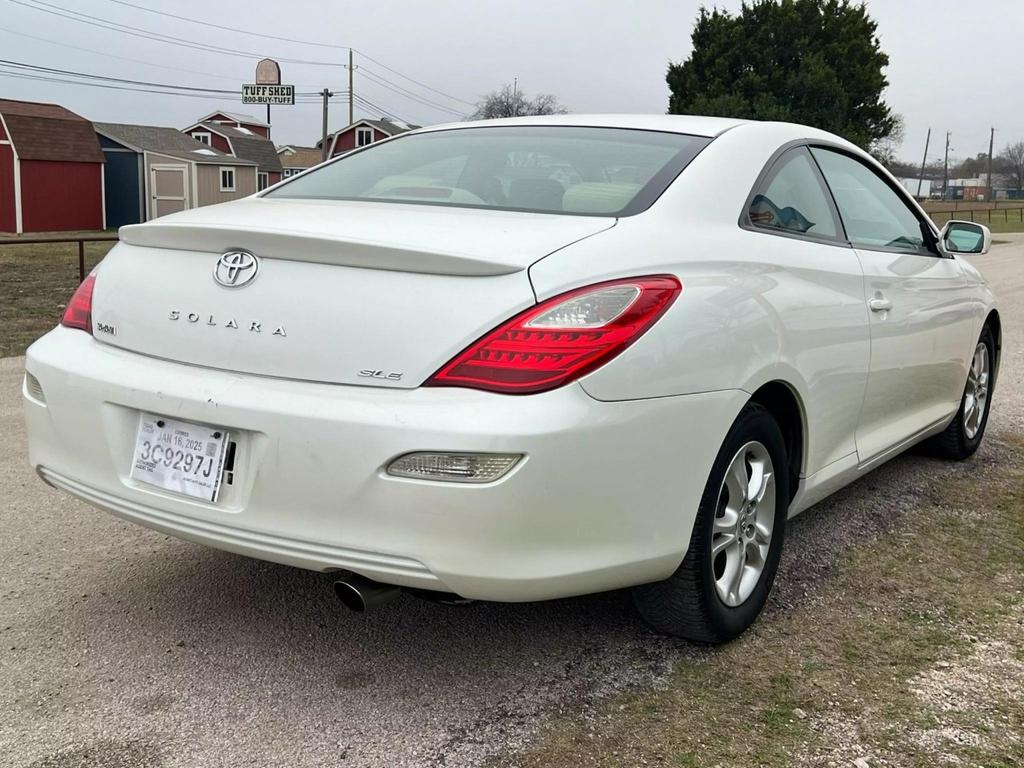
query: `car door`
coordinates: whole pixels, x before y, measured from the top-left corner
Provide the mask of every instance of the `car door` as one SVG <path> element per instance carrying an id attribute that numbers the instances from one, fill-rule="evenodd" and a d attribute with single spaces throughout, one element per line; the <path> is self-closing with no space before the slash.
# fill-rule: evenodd
<path id="1" fill-rule="evenodd" d="M 877 459 L 948 418 L 957 409 L 966 378 L 968 354 L 973 349 L 971 303 L 967 281 L 958 260 L 941 256 L 926 240 L 924 228 L 930 226 L 901 192 L 863 159 L 837 148 L 813 147 L 812 152 L 830 188 L 848 239 L 860 257 L 863 270 L 866 310 L 869 316 L 871 348 L 868 380 L 856 434 L 857 453 L 862 464 Z"/>
<path id="2" fill-rule="evenodd" d="M 867 378 L 869 361 L 869 330 L 863 302 L 863 274 L 857 255 L 845 239 L 831 196 L 807 147 L 797 145 L 780 153 L 766 168 L 751 193 L 741 225 L 755 235 L 748 246 L 770 270 L 764 275 L 766 306 L 785 328 L 779 351 L 784 360 L 791 361 L 804 379 L 801 395 L 809 426 L 803 468 L 809 476 L 843 460 L 856 460 L 855 432 Z"/>

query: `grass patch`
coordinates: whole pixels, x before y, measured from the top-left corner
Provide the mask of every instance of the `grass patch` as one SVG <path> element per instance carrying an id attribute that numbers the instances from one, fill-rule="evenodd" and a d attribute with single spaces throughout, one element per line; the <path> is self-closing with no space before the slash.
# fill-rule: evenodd
<path id="1" fill-rule="evenodd" d="M 983 224 L 996 234 L 1024 232 L 1024 210 L 1018 209 L 998 209 L 993 211 L 977 210 L 973 212 L 973 219 L 976 223 Z M 968 221 L 972 221 L 972 213 L 969 209 L 955 212 L 933 212 L 928 214 L 940 229 L 951 218 Z"/>
<path id="2" fill-rule="evenodd" d="M 0 357 L 21 355 L 34 340 L 51 329 L 58 323 L 63 310 L 78 284 L 78 252 L 76 243 L 59 243 L 36 245 L 6 245 L 2 243 L 16 242 L 19 238 L 0 236 L 0 353 Z M 86 243 L 86 271 L 91 270 L 115 243 L 110 242 Z M 104 233 L 61 233 L 69 237 L 79 235 L 96 236 Z"/>
<path id="3" fill-rule="evenodd" d="M 1011 450 L 1000 449 L 1000 462 L 988 470 L 981 462 L 936 484 L 925 503 L 901 517 L 892 532 L 845 555 L 838 574 L 821 589 L 823 598 L 770 617 L 737 641 L 682 662 L 666 690 L 635 692 L 612 699 L 583 721 L 564 720 L 552 726 L 533 750 L 495 760 L 494 766 L 616 766 L 620 765 L 791 766 L 848 765 L 863 755 L 872 765 L 939 766 L 958 764 L 984 766 L 1017 765 L 1024 748 L 1024 705 L 1021 701 L 1024 678 L 1024 645 L 1018 622 L 1024 621 L 1024 440 L 1014 440 Z M 978 705 L 950 711 L 929 698 L 971 701 L 972 691 L 965 687 L 992 664 L 992 687 L 983 684 Z"/>

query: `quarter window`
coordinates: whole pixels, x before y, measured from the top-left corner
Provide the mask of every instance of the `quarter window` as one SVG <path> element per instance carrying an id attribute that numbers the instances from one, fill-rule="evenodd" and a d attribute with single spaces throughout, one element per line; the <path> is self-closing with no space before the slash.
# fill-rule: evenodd
<path id="1" fill-rule="evenodd" d="M 847 237 L 854 246 L 875 249 L 928 253 L 922 230 L 922 223 L 900 195 L 871 169 L 848 155 L 821 148 L 813 148 L 812 152 L 834 197 Z"/>
<path id="2" fill-rule="evenodd" d="M 756 227 L 782 232 L 831 239 L 837 239 L 839 229 L 825 189 L 806 148 L 800 147 L 787 152 L 778 159 L 766 178 L 758 187 L 751 200 L 748 212 L 750 223 Z"/>
<path id="3" fill-rule="evenodd" d="M 220 191 L 224 192 L 235 191 L 235 173 L 234 168 L 220 168 Z"/>

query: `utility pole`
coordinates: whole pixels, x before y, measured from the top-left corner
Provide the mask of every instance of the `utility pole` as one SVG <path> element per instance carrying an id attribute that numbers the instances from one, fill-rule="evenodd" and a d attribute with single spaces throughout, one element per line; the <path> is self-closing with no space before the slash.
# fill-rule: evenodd
<path id="1" fill-rule="evenodd" d="M 513 117 L 518 117 L 518 112 L 517 89 L 518 80 L 517 75 L 514 79 L 513 92 L 512 103 Z"/>
<path id="2" fill-rule="evenodd" d="M 993 156 L 994 136 L 995 128 L 993 127 L 990 132 L 990 142 L 988 156 L 987 190 L 987 201 L 992 201 L 993 197 L 992 176 Z"/>
<path id="3" fill-rule="evenodd" d="M 948 183 L 948 166 L 951 132 L 947 131 L 946 133 L 944 162 L 944 168 L 942 192 L 942 198 L 944 201 L 947 197 Z"/>
<path id="4" fill-rule="evenodd" d="M 328 130 L 328 99 L 334 95 L 329 89 L 325 88 L 320 92 L 323 100 L 322 113 L 322 146 L 321 151 L 322 161 L 326 161 L 328 156 L 328 148 L 327 144 Z"/>
<path id="5" fill-rule="evenodd" d="M 917 198 L 921 198 L 921 192 L 927 159 L 927 155 L 930 142 L 931 129 L 929 127 L 927 134 L 925 147 L 917 189 Z"/>
<path id="6" fill-rule="evenodd" d="M 354 74 L 353 51 L 350 47 L 349 50 L 349 62 L 348 67 L 349 111 L 348 124 L 351 125 L 354 121 L 354 92 L 353 88 L 354 84 Z"/>

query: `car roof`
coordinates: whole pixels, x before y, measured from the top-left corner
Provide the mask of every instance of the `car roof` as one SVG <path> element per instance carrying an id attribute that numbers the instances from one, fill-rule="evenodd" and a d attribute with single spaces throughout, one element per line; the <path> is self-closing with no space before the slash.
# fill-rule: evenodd
<path id="1" fill-rule="evenodd" d="M 713 137 L 738 126 L 751 122 L 743 119 L 686 115 L 648 114 L 561 114 L 559 115 L 531 116 L 486 120 L 468 121 L 430 126 L 420 129 L 416 133 L 472 127 L 533 126 L 566 126 L 620 128 L 671 132 L 696 136 Z"/>

